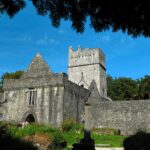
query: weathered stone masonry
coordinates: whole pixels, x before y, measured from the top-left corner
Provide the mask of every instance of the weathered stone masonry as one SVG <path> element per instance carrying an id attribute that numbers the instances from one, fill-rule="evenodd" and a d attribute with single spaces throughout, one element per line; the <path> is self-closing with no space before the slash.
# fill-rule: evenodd
<path id="1" fill-rule="evenodd" d="M 97 88 L 101 96 L 106 97 L 107 97 L 106 77 L 105 58 L 104 54 L 103 53 L 100 48 L 86 49 L 82 49 L 79 47 L 77 51 L 73 51 L 75 50 L 71 47 L 69 48 L 69 52 L 68 71 L 68 76 L 69 80 L 79 85 L 83 85 L 88 90 L 93 80 L 95 80 Z"/>
<path id="2" fill-rule="evenodd" d="M 91 120 L 90 121 L 91 129 L 92 127 L 103 128 L 111 128 L 116 129 L 121 131 L 121 134 L 125 135 L 132 134 L 138 131 L 138 130 L 142 130 L 150 132 L 150 100 L 133 100 L 131 101 L 112 101 L 95 103 L 91 104 L 91 107 L 90 112 L 92 116 Z"/>
<path id="3" fill-rule="evenodd" d="M 141 129 L 145 130 L 150 132 L 150 100 L 126 101 L 114 101 L 110 100 L 107 96 L 106 75 L 105 60 L 105 56 L 101 50 L 97 48 L 91 49 L 81 49 L 80 46 L 76 52 L 71 46 L 69 49 L 68 76 L 64 73 L 53 73 L 47 64 L 39 54 L 33 59 L 26 72 L 22 75 L 20 79 L 13 79 L 5 80 L 3 88 L 5 93 L 0 94 L 0 100 L 2 101 L 6 100 L 9 101 L 2 106 L 4 107 L 0 107 L 0 115 L 3 115 L 3 119 L 9 121 L 35 121 L 39 123 L 50 124 L 56 127 L 60 126 L 63 121 L 69 119 L 73 119 L 78 122 L 82 122 L 84 119 L 84 111 L 86 106 L 85 103 L 89 103 L 88 108 L 90 116 L 90 127 L 105 128 L 113 128 L 121 131 L 121 134 L 132 134 Z"/>
<path id="4" fill-rule="evenodd" d="M 38 53 L 33 60 L 27 71 L 20 79 L 13 79 L 4 81 L 4 98 L 9 100 L 9 102 L 5 104 L 7 108 L 5 113 L 6 115 L 5 120 L 12 121 L 25 121 L 28 116 L 32 115 L 37 122 L 50 124 L 54 126 L 59 126 L 64 120 L 72 118 L 78 122 L 82 120 L 81 116 L 84 111 L 84 104 L 85 98 L 89 91 L 67 80 L 67 75 L 63 73 L 61 74 L 54 74 L 49 70 L 48 66 Z"/>

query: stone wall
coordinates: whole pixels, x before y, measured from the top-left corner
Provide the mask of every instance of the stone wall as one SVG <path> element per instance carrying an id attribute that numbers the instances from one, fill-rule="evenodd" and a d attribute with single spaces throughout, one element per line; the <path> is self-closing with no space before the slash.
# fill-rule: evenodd
<path id="1" fill-rule="evenodd" d="M 89 91 L 85 89 L 84 88 L 77 85 L 76 84 L 69 81 L 68 81 L 64 83 L 64 107 L 63 105 L 64 113 L 64 120 L 72 119 L 76 121 L 81 123 L 83 120 L 84 112 L 84 108 L 85 102 L 89 94 Z"/>
<path id="2" fill-rule="evenodd" d="M 63 73 L 59 74 L 52 74 L 49 76 L 34 78 L 13 79 L 4 80 L 4 84 L 3 89 L 6 90 L 26 88 L 39 87 L 43 86 L 47 86 L 52 85 L 50 86 L 58 85 L 62 85 L 64 80 L 68 79 L 67 78 L 67 76 Z"/>
<path id="3" fill-rule="evenodd" d="M 63 93 L 64 87 L 59 85 L 54 85 L 56 86 L 38 87 L 33 89 L 37 91 L 37 97 L 36 101 L 34 105 L 29 105 L 29 101 L 26 98 L 25 93 L 27 89 L 13 90 L 5 91 L 5 96 L 8 100 L 8 103 L 4 104 L 6 105 L 6 117 L 5 119 L 9 121 L 13 121 L 17 122 L 21 121 L 25 121 L 26 117 L 30 114 L 32 114 L 37 122 L 40 123 L 50 124 L 55 126 L 59 126 L 62 121 L 63 117 L 62 118 L 63 112 Z"/>
<path id="4" fill-rule="evenodd" d="M 103 128 L 111 128 L 119 130 L 121 130 L 121 134 L 126 135 L 132 134 L 138 131 L 138 130 L 142 130 L 149 131 L 150 133 L 150 100 L 134 100 L 132 101 L 111 101 L 95 103 L 91 104 L 90 112 L 92 117 L 91 116 L 90 125 L 92 129 L 92 127 Z"/>
<path id="5" fill-rule="evenodd" d="M 69 119 L 73 119 L 77 121 L 77 122 L 81 122 L 83 118 L 84 108 L 85 101 L 87 96 L 89 93 L 89 91 L 79 86 L 72 82 L 67 80 L 67 76 L 64 74 L 51 74 L 51 76 L 43 78 L 44 77 L 30 78 L 23 78 L 12 80 L 14 79 L 5 80 L 4 83 L 4 96 L 7 100 L 8 98 L 8 103 L 6 105 L 6 116 L 5 120 L 18 122 L 21 121 L 25 121 L 28 115 L 31 114 L 35 117 L 35 119 L 38 123 L 51 124 L 52 126 L 59 127 L 63 121 Z M 37 95 L 36 101 L 34 105 L 29 105 L 29 100 L 26 96 L 26 92 L 30 91 L 31 90 L 36 91 Z"/>

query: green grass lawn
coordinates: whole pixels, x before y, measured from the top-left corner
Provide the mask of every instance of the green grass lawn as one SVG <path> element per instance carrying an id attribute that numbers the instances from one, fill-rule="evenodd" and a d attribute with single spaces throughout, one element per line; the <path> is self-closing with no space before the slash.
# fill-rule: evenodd
<path id="1" fill-rule="evenodd" d="M 83 136 L 84 131 L 83 126 L 74 124 L 72 124 L 69 126 L 65 125 L 58 129 L 54 128 L 53 128 L 50 126 L 45 125 L 31 124 L 23 128 L 19 128 L 15 125 L 14 124 L 11 124 L 7 125 L 7 132 L 13 136 L 19 138 L 23 138 L 26 136 L 32 135 L 36 133 L 44 133 L 48 134 L 53 140 L 55 137 L 55 140 L 63 139 L 66 141 L 67 141 L 68 146 L 70 146 L 75 143 L 79 141 Z M 111 148 L 112 147 L 122 147 L 122 144 L 125 137 L 119 135 L 107 134 L 100 134 L 93 132 L 91 132 L 91 136 L 93 140 L 94 138 L 95 144 L 109 144 Z M 64 127 L 68 126 L 67 127 L 67 128 Z"/>

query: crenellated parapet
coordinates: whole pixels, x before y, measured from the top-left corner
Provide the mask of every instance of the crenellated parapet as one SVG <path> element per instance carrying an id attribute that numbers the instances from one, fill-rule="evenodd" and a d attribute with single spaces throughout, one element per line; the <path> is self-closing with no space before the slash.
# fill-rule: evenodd
<path id="1" fill-rule="evenodd" d="M 81 48 L 79 45 L 77 50 L 73 50 L 75 49 L 73 47 L 69 47 L 69 62 L 68 67 L 82 65 L 97 64 L 101 64 L 105 69 L 105 56 L 100 48 Z"/>

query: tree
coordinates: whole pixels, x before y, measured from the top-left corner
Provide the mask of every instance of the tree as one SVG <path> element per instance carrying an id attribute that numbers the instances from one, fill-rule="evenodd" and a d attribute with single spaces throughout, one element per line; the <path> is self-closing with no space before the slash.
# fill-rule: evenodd
<path id="1" fill-rule="evenodd" d="M 138 89 L 136 81 L 130 78 L 124 78 L 126 77 L 122 78 L 121 77 L 117 79 L 116 79 L 114 83 L 116 87 L 116 91 L 115 92 L 119 91 L 118 92 L 120 99 L 126 100 L 130 100 L 137 99 L 138 95 Z"/>
<path id="2" fill-rule="evenodd" d="M 115 88 L 114 87 L 114 79 L 111 77 L 113 76 L 107 75 L 107 95 L 112 99 L 116 98 L 115 97 L 116 92 L 115 94 L 113 89 Z"/>
<path id="3" fill-rule="evenodd" d="M 25 71 L 17 71 L 13 73 L 9 73 L 7 72 L 2 75 L 0 81 L 0 92 L 3 92 L 2 86 L 3 88 L 3 83 L 4 79 L 19 79 L 24 72 Z"/>
<path id="4" fill-rule="evenodd" d="M 3 79 L 1 80 L 8 79 L 19 79 L 24 72 L 25 71 L 15 71 L 17 72 L 9 73 L 7 72 L 3 74 L 1 78 Z"/>
<path id="5" fill-rule="evenodd" d="M 113 79 L 111 76 L 107 76 L 107 82 L 108 92 L 108 96 L 111 97 L 112 100 L 129 100 L 138 99 L 138 88 L 137 81 L 130 78 L 122 77 L 117 78 Z"/>
<path id="6" fill-rule="evenodd" d="M 146 133 L 145 131 L 140 131 L 134 134 L 135 135 L 130 135 L 130 136 L 125 138 L 123 142 L 123 144 L 124 150 L 149 150 L 150 148 L 150 143 L 149 145 L 150 137 L 150 133 Z"/>
<path id="7" fill-rule="evenodd" d="M 25 1 L 23 0 L 1 0 L 0 3 L 0 15 L 3 15 L 5 13 L 10 17 L 12 17 L 19 12 L 19 11 L 25 7 Z"/>
<path id="8" fill-rule="evenodd" d="M 146 75 L 148 76 L 143 76 L 145 77 L 140 79 L 142 80 L 139 81 L 139 97 L 142 99 L 150 99 L 150 76 Z"/>
<path id="9" fill-rule="evenodd" d="M 87 20 L 88 17 L 90 20 L 91 27 L 93 27 L 96 32 L 99 32 L 111 29 L 115 32 L 119 30 L 126 32 L 130 35 L 134 36 L 134 37 L 138 36 L 143 35 L 146 37 L 150 37 L 150 14 L 149 3 L 148 1 L 136 0 L 137 1 L 127 0 L 120 1 L 114 0 L 31 0 L 33 4 L 34 5 L 38 15 L 42 15 L 43 16 L 48 15 L 51 21 L 52 21 L 52 25 L 56 27 L 59 27 L 61 19 L 70 20 L 72 23 L 72 27 L 78 32 L 83 32 L 85 27 L 85 24 Z M 9 16 L 12 17 L 18 12 L 25 7 L 25 0 L 1 0 L 0 7 L 0 13 L 1 15 L 5 13 Z"/>

